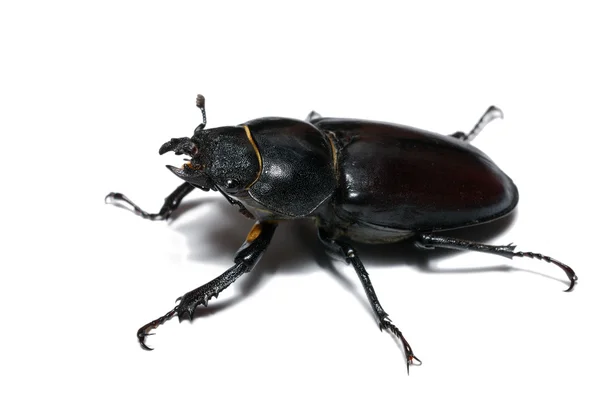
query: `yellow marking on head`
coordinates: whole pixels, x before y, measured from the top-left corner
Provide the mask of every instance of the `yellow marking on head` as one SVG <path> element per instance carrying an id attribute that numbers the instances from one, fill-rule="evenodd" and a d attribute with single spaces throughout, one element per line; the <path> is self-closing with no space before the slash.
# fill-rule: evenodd
<path id="1" fill-rule="evenodd" d="M 200 170 L 204 169 L 204 166 L 202 165 L 193 166 L 191 162 L 188 162 L 182 165 L 182 169 L 187 168 L 194 170 Z"/>
<path id="2" fill-rule="evenodd" d="M 246 242 L 253 242 L 260 234 L 262 230 L 262 225 L 259 223 L 258 223 L 254 225 L 248 235 L 247 234 Z"/>
<path id="3" fill-rule="evenodd" d="M 262 157 L 256 144 L 253 138 L 249 128 L 246 124 L 243 127 L 246 133 L 247 137 L 251 144 L 256 154 L 258 160 L 259 166 L 259 170 L 257 175 L 253 182 L 250 183 L 245 189 L 247 190 L 257 182 L 262 172 L 263 165 L 262 158 Z"/>

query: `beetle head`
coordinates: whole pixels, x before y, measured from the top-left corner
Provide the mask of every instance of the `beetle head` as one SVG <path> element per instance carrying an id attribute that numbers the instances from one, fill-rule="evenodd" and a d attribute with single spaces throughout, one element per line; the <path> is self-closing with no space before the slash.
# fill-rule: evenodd
<path id="1" fill-rule="evenodd" d="M 219 189 L 230 194 L 234 194 L 252 185 L 260 172 L 259 154 L 248 139 L 245 129 L 239 126 L 223 127 L 205 130 L 206 120 L 204 108 L 204 99 L 200 94 L 197 99 L 197 106 L 202 110 L 203 122 L 196 128 L 192 137 L 174 138 L 162 145 L 159 151 L 161 155 L 171 151 L 178 155 L 185 155 L 189 157 L 182 168 L 167 166 L 174 174 L 196 187 L 206 191 Z"/>

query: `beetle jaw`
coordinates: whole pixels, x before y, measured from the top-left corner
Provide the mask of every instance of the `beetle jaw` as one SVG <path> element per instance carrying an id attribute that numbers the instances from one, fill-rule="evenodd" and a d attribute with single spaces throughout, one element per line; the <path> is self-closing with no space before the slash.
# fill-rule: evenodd
<path id="1" fill-rule="evenodd" d="M 193 186 L 205 191 L 216 190 L 212 181 L 201 169 L 197 169 L 192 166 L 191 168 L 189 163 L 180 168 L 169 165 L 165 165 L 169 170 L 178 177 L 193 185 Z"/>
<path id="2" fill-rule="evenodd" d="M 182 155 L 184 154 L 193 157 L 198 153 L 198 148 L 194 142 L 190 138 L 186 137 L 180 138 L 173 138 L 169 141 L 165 143 L 160 147 L 159 151 L 159 155 L 162 155 L 168 152 L 173 151 L 177 155 Z"/>
<path id="3" fill-rule="evenodd" d="M 185 137 L 181 138 L 174 138 L 163 144 L 159 150 L 159 154 L 162 155 L 168 152 L 172 151 L 177 155 L 186 155 L 192 157 L 192 160 L 184 164 L 182 168 L 178 168 L 170 165 L 165 165 L 169 170 L 177 176 L 196 187 L 204 191 L 215 190 L 214 185 L 211 180 L 204 171 L 204 169 L 198 158 L 199 153 L 198 146 L 190 138 Z"/>

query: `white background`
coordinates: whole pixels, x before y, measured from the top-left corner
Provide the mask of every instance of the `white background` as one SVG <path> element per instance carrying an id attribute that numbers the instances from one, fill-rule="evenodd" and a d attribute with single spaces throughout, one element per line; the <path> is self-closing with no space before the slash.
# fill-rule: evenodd
<path id="1" fill-rule="evenodd" d="M 295 5 L 218 2 L 20 2 L 0 5 L 1 62 L 0 113 L 3 234 L 1 258 L 0 398 L 119 398 L 224 399 L 353 398 L 597 398 L 599 274 L 597 245 L 598 101 L 598 13 L 591 5 L 570 1 L 568 5 L 447 2 L 404 6 L 374 2 L 327 4 L 304 2 Z M 424 362 L 407 376 L 402 352 L 388 334 L 379 332 L 352 268 L 335 262 L 339 276 L 319 266 L 324 263 L 310 224 L 282 225 L 260 265 L 199 313 L 193 323 L 171 320 L 148 340 L 155 352 L 140 351 L 134 334 L 140 326 L 172 308 L 177 297 L 224 272 L 252 224 L 221 198 L 198 192 L 190 195 L 173 221 L 151 223 L 102 202 L 108 191 L 121 191 L 150 211 L 158 211 L 165 196 L 181 183 L 162 166 L 182 162 L 174 156 L 157 156 L 158 147 L 170 138 L 190 135 L 201 118 L 193 103 L 197 92 L 206 95 L 209 127 L 233 125 L 261 116 L 304 117 L 313 108 L 324 115 L 392 121 L 447 134 L 470 129 L 490 103 L 502 107 L 506 119 L 490 125 L 475 141 L 520 186 L 521 202 L 512 223 L 476 232 L 474 238 L 497 244 L 518 243 L 521 250 L 544 252 L 575 267 L 580 281 L 573 293 L 563 293 L 565 278 L 559 269 L 541 261 L 501 259 L 495 256 L 448 252 L 420 253 L 403 246 L 359 247 L 382 304 Z"/>

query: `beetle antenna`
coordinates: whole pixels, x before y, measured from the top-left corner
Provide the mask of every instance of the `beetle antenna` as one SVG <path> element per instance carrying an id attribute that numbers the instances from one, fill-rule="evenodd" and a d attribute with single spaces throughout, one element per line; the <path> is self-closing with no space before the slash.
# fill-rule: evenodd
<path id="1" fill-rule="evenodd" d="M 205 107 L 205 98 L 202 94 L 198 94 L 196 98 L 196 105 L 201 111 L 203 120 L 201 124 L 196 128 L 196 131 L 200 131 L 203 130 L 207 123 Z"/>

